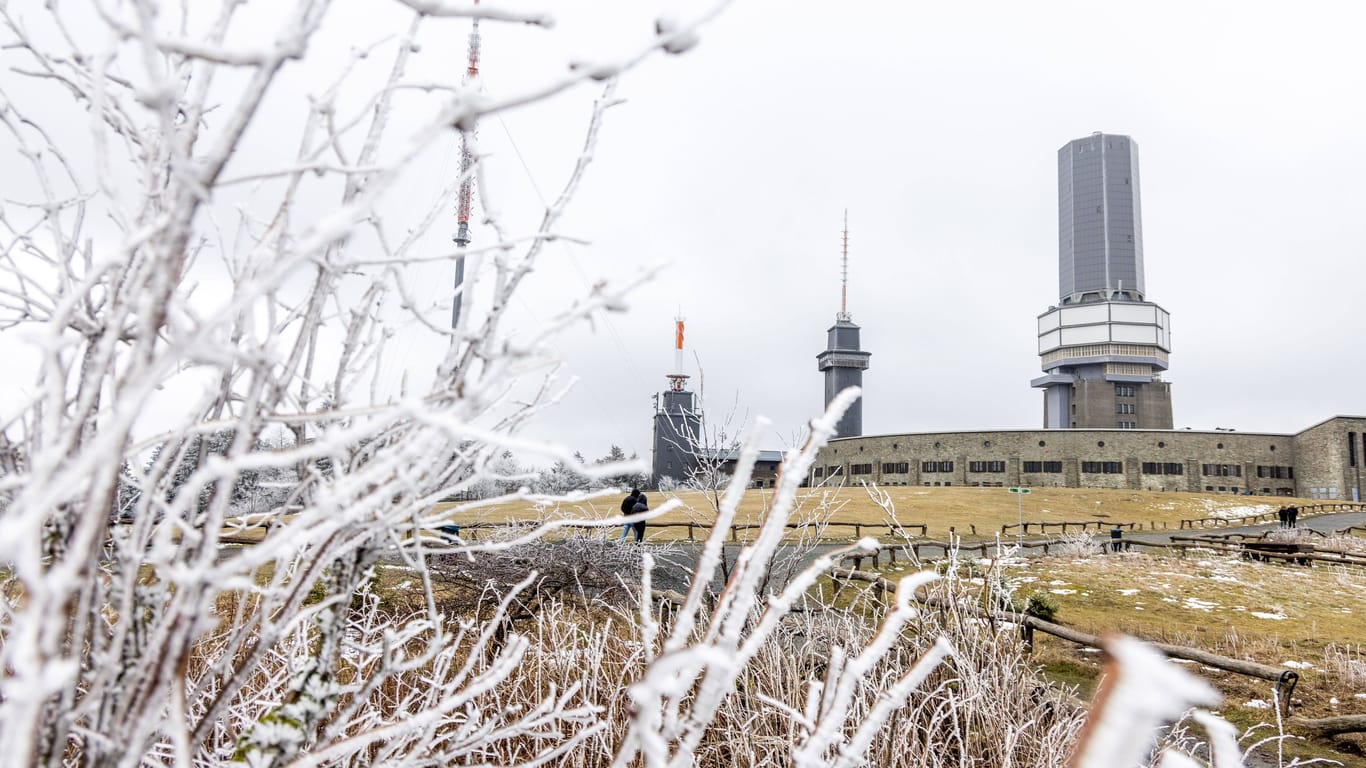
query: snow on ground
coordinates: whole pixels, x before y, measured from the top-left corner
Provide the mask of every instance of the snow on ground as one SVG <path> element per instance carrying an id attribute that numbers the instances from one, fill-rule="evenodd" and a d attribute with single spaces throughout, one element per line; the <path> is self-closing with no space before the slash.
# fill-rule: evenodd
<path id="1" fill-rule="evenodd" d="M 1270 709 L 1271 705 L 1266 701 L 1258 699 L 1252 699 L 1245 703 L 1245 707 L 1253 709 Z"/>
<path id="2" fill-rule="evenodd" d="M 1272 620 L 1284 620 L 1288 617 L 1282 613 L 1270 613 L 1258 611 L 1253 611 L 1249 614 L 1257 618 Z"/>
<path id="3" fill-rule="evenodd" d="M 1271 504 L 1239 504 L 1225 507 L 1226 502 L 1216 499 L 1205 498 L 1198 500 L 1197 507 L 1205 513 L 1201 516 L 1227 519 L 1251 516 L 1275 512 L 1278 507 Z"/>
<path id="4" fill-rule="evenodd" d="M 1283 662 L 1283 666 L 1293 669 L 1312 669 L 1313 665 L 1307 662 L 1289 661 Z"/>
<path id="5" fill-rule="evenodd" d="M 1193 597 L 1187 597 L 1183 603 L 1183 607 L 1194 610 L 1200 610 L 1208 612 L 1215 608 L 1219 607 L 1218 603 L 1208 601 Z"/>

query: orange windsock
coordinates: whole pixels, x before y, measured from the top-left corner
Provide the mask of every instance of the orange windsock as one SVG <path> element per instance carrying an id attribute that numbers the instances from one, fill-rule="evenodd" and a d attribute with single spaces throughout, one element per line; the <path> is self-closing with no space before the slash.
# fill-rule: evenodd
<path id="1" fill-rule="evenodd" d="M 684 338 L 684 323 L 681 319 L 676 322 L 676 350 L 683 350 Z"/>

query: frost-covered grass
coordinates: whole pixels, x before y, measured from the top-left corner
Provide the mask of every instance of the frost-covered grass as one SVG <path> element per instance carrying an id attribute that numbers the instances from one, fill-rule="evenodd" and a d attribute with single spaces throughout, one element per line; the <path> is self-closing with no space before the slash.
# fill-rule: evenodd
<path id="1" fill-rule="evenodd" d="M 1077 558 L 1048 557 L 1011 562 L 1011 577 L 1022 590 L 1047 589 L 1058 606 L 1058 621 L 1093 634 L 1119 630 L 1149 640 L 1189 646 L 1296 671 L 1301 679 L 1294 693 L 1297 715 L 1316 717 L 1366 712 L 1366 673 L 1361 649 L 1366 643 L 1366 569 L 1267 563 L 1220 556 L 1162 556 L 1138 553 Z M 1246 726 L 1271 717 L 1255 703 L 1271 699 L 1270 683 L 1199 667 L 1197 673 L 1214 681 L 1227 695 L 1223 714 Z M 1061 669 L 1095 667 L 1094 657 L 1055 637 L 1039 640 L 1044 659 Z"/>

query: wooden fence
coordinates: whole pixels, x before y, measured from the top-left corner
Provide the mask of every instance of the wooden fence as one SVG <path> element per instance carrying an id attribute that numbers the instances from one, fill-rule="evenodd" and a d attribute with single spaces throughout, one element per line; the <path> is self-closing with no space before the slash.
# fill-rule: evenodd
<path id="1" fill-rule="evenodd" d="M 1292 694 L 1299 677 L 1295 671 L 1248 661 L 1221 656 L 1196 648 L 1158 643 L 1149 643 L 1169 657 L 1189 660 L 1214 668 L 1275 683 L 1278 700 L 1284 713 L 1288 713 Z M 1025 614 L 1002 610 L 990 611 L 976 606 L 956 605 L 955 609 L 964 610 L 978 617 L 1014 623 L 1020 627 L 1022 637 L 1027 647 L 1032 648 L 1034 631 L 1038 631 L 1088 647 L 1101 648 L 1099 637 L 1073 628 L 1047 621 Z M 831 575 L 841 580 L 866 582 L 885 592 L 895 591 L 895 584 L 879 574 L 860 571 L 856 569 L 836 569 Z M 931 607 L 944 607 L 942 601 L 915 594 L 916 601 Z"/>
<path id="2" fill-rule="evenodd" d="M 1208 517 L 1180 519 L 1179 529 L 1194 529 L 1197 524 L 1202 528 L 1207 526 L 1222 527 L 1231 527 L 1278 521 L 1278 515 L 1275 511 L 1233 518 Z M 1298 506 L 1300 517 L 1338 512 L 1366 512 L 1366 504 L 1353 502 L 1331 502 L 1327 503 Z M 1267 498 L 1265 497 L 1249 497 L 1253 498 Z"/>
<path id="3" fill-rule="evenodd" d="M 1087 521 L 1066 521 L 1060 522 L 1026 521 L 1019 523 L 1005 524 L 1001 526 L 1001 533 L 1006 533 L 1012 529 L 1022 528 L 1022 534 L 1028 534 L 1030 526 L 1038 527 L 1040 533 L 1046 534 L 1050 527 L 1057 528 L 1065 535 L 1068 531 L 1069 526 L 1076 527 L 1079 531 L 1084 532 L 1093 527 L 1098 531 L 1118 528 L 1130 530 L 1141 530 L 1143 524 L 1131 522 L 1114 522 L 1102 520 L 1091 520 Z"/>
<path id="4" fill-rule="evenodd" d="M 927 535 L 928 526 L 921 523 L 898 523 L 832 520 L 825 522 L 788 523 L 784 527 L 789 530 L 812 529 L 827 530 L 831 528 L 852 528 L 854 539 L 862 538 L 866 529 L 891 538 L 903 532 Z M 706 523 L 694 522 L 648 522 L 648 528 L 686 529 L 686 540 L 697 541 L 699 532 L 704 539 L 710 533 L 712 526 Z M 460 535 L 465 536 L 467 531 L 476 534 L 480 531 L 507 528 L 531 528 L 541 524 L 537 521 L 512 521 L 503 523 L 477 523 L 458 526 Z M 736 524 L 729 526 L 729 542 L 740 542 L 740 533 L 763 528 L 761 523 L 749 524 Z M 571 523 L 563 527 L 575 529 L 585 529 L 604 528 L 603 524 Z"/>

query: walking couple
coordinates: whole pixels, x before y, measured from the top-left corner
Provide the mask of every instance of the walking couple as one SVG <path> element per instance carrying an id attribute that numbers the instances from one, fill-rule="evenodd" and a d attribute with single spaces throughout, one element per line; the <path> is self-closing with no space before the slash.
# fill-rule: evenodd
<path id="1" fill-rule="evenodd" d="M 623 499 L 620 508 L 623 515 L 637 514 L 647 512 L 649 508 L 645 494 L 637 488 L 633 488 L 630 494 Z M 645 534 L 646 523 L 643 519 L 635 522 L 624 525 L 619 542 L 625 542 L 628 535 L 634 531 L 634 541 L 638 543 L 642 542 Z"/>

